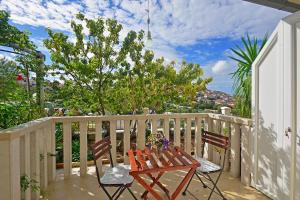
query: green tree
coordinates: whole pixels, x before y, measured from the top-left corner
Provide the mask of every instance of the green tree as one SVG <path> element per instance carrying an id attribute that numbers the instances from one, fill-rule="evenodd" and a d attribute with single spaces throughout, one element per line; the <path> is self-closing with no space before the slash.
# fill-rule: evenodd
<path id="1" fill-rule="evenodd" d="M 29 33 L 21 31 L 9 23 L 9 15 L 6 11 L 0 10 L 0 45 L 13 48 L 18 55 L 16 59 L 18 65 L 14 62 L 3 59 L 1 61 L 1 67 L 0 71 L 1 81 L 0 97 L 1 109 L 1 128 L 7 128 L 42 116 L 44 108 L 36 105 L 41 105 L 41 96 L 40 92 L 42 87 L 44 74 L 40 68 L 42 60 L 37 58 L 36 47 L 29 38 Z M 31 72 L 36 73 L 36 81 L 37 85 L 34 91 L 29 90 L 32 88 L 28 87 L 26 91 L 26 85 L 19 86 L 16 81 L 16 77 L 18 73 L 25 74 L 29 78 Z M 36 102 L 34 99 L 32 94 L 36 93 Z"/>
<path id="2" fill-rule="evenodd" d="M 163 58 L 155 59 L 154 52 L 144 49 L 144 32 L 130 31 L 121 43 L 120 41 L 120 34 L 122 27 L 118 22 L 112 19 L 108 19 L 98 18 L 94 20 L 88 19 L 82 14 L 78 14 L 77 18 L 80 22 L 76 23 L 72 20 L 71 25 L 76 39 L 75 42 L 71 42 L 68 36 L 62 33 L 58 33 L 48 30 L 50 38 L 44 41 L 45 45 L 50 51 L 53 63 L 52 68 L 61 78 L 64 82 L 64 86 L 61 89 L 67 100 L 63 104 L 68 108 L 72 108 L 79 109 L 84 112 L 96 112 L 99 114 L 104 114 L 108 111 L 112 113 L 121 113 L 119 114 L 141 112 L 144 107 L 149 107 L 159 112 L 164 111 L 166 102 L 173 102 L 180 103 L 193 101 L 198 91 L 205 88 L 211 79 L 201 79 L 203 72 L 199 65 L 183 62 L 178 72 L 176 72 L 174 61 L 166 65 Z"/>
<path id="3" fill-rule="evenodd" d="M 252 70 L 252 64 L 266 43 L 267 41 L 267 36 L 264 37 L 262 41 L 260 41 L 255 37 L 251 39 L 249 35 L 241 38 L 243 47 L 236 45 L 236 47 L 231 49 L 234 55 L 229 57 L 237 62 L 237 67 L 236 71 L 231 74 L 234 79 L 234 93 L 236 97 L 236 104 L 235 109 L 238 115 L 245 117 L 251 117 L 251 90 L 252 86 L 251 82 Z"/>
<path id="4" fill-rule="evenodd" d="M 50 51 L 53 64 L 52 67 L 61 77 L 65 82 L 68 87 L 68 90 L 72 92 L 72 96 L 77 96 L 70 100 L 76 98 L 81 105 L 85 104 L 84 110 L 96 111 L 100 114 L 105 114 L 107 105 L 111 102 L 107 101 L 110 95 L 109 91 L 115 79 L 114 73 L 123 63 L 126 58 L 127 52 L 130 45 L 135 38 L 132 37 L 132 33 L 129 33 L 122 44 L 121 45 L 119 40 L 122 27 L 116 20 L 99 18 L 92 20 L 85 18 L 83 14 L 78 14 L 77 19 L 81 22 L 85 22 L 85 26 L 81 23 L 71 22 L 71 26 L 76 38 L 76 43 L 70 42 L 68 36 L 62 33 L 56 33 L 49 29 L 48 30 L 49 36 L 50 38 L 44 41 L 45 45 Z M 84 27 L 88 30 L 87 37 L 84 33 Z"/>
<path id="5" fill-rule="evenodd" d="M 15 62 L 2 58 L 0 61 L 0 129 L 5 129 L 25 122 L 28 120 L 29 110 L 29 105 L 27 99 L 27 94 L 25 88 L 16 81 L 16 78 L 19 71 L 19 68 Z"/>
<path id="6" fill-rule="evenodd" d="M 25 49 L 35 49 L 35 45 L 30 41 L 29 37 L 29 33 L 21 31 L 14 26 L 10 25 L 9 22 L 9 13 L 3 10 L 0 10 L 0 45 L 7 46 L 11 47 L 18 51 L 21 51 Z"/>

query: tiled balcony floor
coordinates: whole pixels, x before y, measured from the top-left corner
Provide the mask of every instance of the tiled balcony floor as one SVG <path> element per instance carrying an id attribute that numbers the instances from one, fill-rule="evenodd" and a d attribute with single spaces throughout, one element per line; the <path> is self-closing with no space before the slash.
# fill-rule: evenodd
<path id="1" fill-rule="evenodd" d="M 94 167 L 88 167 L 88 174 L 84 177 L 79 177 L 79 168 L 74 168 L 72 176 L 68 180 L 64 180 L 63 175 L 63 171 L 58 171 L 57 180 L 55 183 L 51 183 L 47 191 L 48 197 L 49 200 L 104 200 L 108 199 L 105 195 L 103 191 L 98 187 L 98 183 L 96 179 L 95 171 Z M 221 189 L 224 193 L 227 199 L 238 200 L 267 200 L 268 198 L 254 189 L 252 188 L 243 186 L 239 180 L 234 178 L 230 177 L 229 173 L 225 172 L 222 176 L 219 185 Z M 195 177 L 189 188 L 189 191 L 186 196 L 179 195 L 177 199 L 180 200 L 184 200 L 188 199 L 193 200 L 203 200 L 207 199 L 209 193 L 209 189 L 203 189 L 201 186 L 199 181 Z M 169 190 L 174 191 L 177 186 L 186 172 L 184 171 L 179 171 L 175 173 L 169 173 L 165 174 L 161 180 L 162 183 L 166 185 Z M 144 190 L 138 183 L 134 182 L 132 188 L 133 191 L 139 199 L 141 194 Z M 125 191 L 120 199 L 124 199 L 128 200 L 133 199 L 127 191 Z M 213 195 L 213 199 L 222 199 L 217 195 Z M 154 199 L 150 194 L 148 199 Z"/>

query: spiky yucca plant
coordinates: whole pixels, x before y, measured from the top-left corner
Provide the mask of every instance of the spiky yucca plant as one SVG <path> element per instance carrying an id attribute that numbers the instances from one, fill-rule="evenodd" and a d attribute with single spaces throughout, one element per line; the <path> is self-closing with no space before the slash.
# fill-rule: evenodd
<path id="1" fill-rule="evenodd" d="M 261 40 L 259 40 L 255 37 L 251 38 L 247 33 L 247 36 L 241 38 L 242 42 L 242 46 L 236 45 L 235 48 L 230 48 L 234 55 L 229 57 L 237 62 L 237 67 L 236 71 L 231 74 L 234 81 L 233 90 L 234 88 L 234 94 L 236 98 L 236 105 L 235 107 L 237 114 L 243 117 L 251 117 L 251 88 L 252 64 L 266 43 L 268 38 L 267 35 Z"/>

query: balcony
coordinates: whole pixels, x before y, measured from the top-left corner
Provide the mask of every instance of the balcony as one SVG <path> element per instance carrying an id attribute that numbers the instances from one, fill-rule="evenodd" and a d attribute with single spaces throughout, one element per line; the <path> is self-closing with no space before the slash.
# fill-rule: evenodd
<path id="1" fill-rule="evenodd" d="M 188 114 L 155 114 L 133 115 L 91 116 L 59 117 L 42 118 L 11 129 L 0 131 L 0 180 L 0 193 L 3 199 L 39 199 L 41 193 L 28 190 L 21 192 L 20 185 L 20 177 L 25 174 L 37 181 L 42 190 L 46 192 L 46 199 L 105 199 L 104 193 L 98 187 L 94 168 L 88 160 L 88 135 L 94 135 L 95 140 L 101 139 L 103 133 L 109 134 L 112 144 L 112 155 L 114 163 L 121 162 L 128 164 L 126 153 L 130 148 L 145 148 L 146 126 L 150 125 L 151 131 L 162 131 L 167 138 L 175 145 L 180 146 L 187 152 L 193 155 L 199 155 L 201 147 L 201 129 L 230 135 L 230 150 L 226 157 L 225 172 L 221 178 L 220 186 L 228 199 L 268 199 L 250 186 L 252 170 L 251 163 L 253 153 L 252 152 L 250 136 L 252 127 L 252 120 L 240 118 L 228 115 L 207 113 L 190 113 Z M 57 169 L 56 157 L 55 130 L 55 124 L 61 124 L 63 131 L 63 169 Z M 80 141 L 80 163 L 72 163 L 71 141 L 72 137 L 72 124 L 78 124 Z M 185 197 L 179 195 L 179 199 L 204 199 L 209 193 L 199 185 L 195 179 L 189 188 L 191 192 Z M 168 174 L 162 179 L 163 183 L 174 189 L 176 185 L 185 172 L 179 171 L 175 173 Z M 207 146 L 205 152 L 205 157 L 218 164 L 219 160 L 218 154 L 214 148 Z M 144 190 L 135 182 L 132 189 L 139 196 Z M 133 129 L 133 124 L 137 124 L 137 132 L 136 137 L 131 137 L 129 132 Z M 121 199 L 126 199 L 128 194 L 125 192 Z M 105 159 L 101 168 L 105 168 Z M 105 122 L 106 126 L 102 126 Z"/>

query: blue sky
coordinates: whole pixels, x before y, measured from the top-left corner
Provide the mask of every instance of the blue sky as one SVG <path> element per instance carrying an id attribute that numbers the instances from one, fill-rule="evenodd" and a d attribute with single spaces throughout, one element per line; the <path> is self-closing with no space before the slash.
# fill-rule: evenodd
<path id="1" fill-rule="evenodd" d="M 230 54 L 229 49 L 240 43 L 240 37 L 248 33 L 253 36 L 261 38 L 267 33 L 271 33 L 280 19 L 288 15 L 289 13 L 257 5 L 240 0 L 150 0 L 151 31 L 153 39 L 153 44 L 152 49 L 157 57 L 164 56 L 167 61 L 175 60 L 179 63 L 183 60 L 200 64 L 204 71 L 206 76 L 214 77 L 214 81 L 209 85 L 209 89 L 224 91 L 228 93 L 232 93 L 232 80 L 229 74 L 235 70 L 235 63 L 228 58 Z M 44 29 L 46 27 L 69 34 L 71 41 L 73 37 L 71 33 L 70 22 L 74 17 L 76 13 L 81 12 L 90 18 L 94 18 L 98 16 L 113 18 L 117 19 L 123 26 L 123 30 L 120 38 L 124 38 L 126 34 L 129 30 L 138 30 L 142 29 L 146 30 L 147 14 L 145 10 L 147 7 L 147 0 L 29 0 L 0 0 L 0 9 L 6 10 L 11 13 L 11 23 L 20 29 L 31 32 L 31 38 L 42 52 L 47 55 L 47 63 L 50 63 L 49 55 L 42 42 L 48 36 Z"/>

